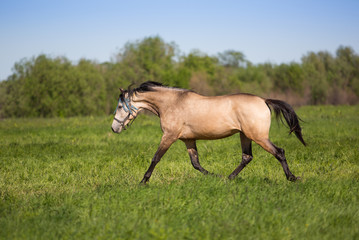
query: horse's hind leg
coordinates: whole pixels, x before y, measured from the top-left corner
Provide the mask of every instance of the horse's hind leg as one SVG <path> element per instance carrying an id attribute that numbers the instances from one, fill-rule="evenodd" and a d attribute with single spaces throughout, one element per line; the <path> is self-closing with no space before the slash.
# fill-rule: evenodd
<path id="1" fill-rule="evenodd" d="M 191 162 L 194 168 L 204 174 L 208 174 L 209 172 L 201 166 L 199 161 L 197 149 L 195 140 L 185 140 L 184 142 L 186 145 L 188 151 L 189 157 L 190 155 Z"/>
<path id="2" fill-rule="evenodd" d="M 234 179 L 247 164 L 253 159 L 252 150 L 252 140 L 247 137 L 246 137 L 244 133 L 240 132 L 241 143 L 242 151 L 242 160 L 239 166 L 229 175 L 229 179 Z"/>
<path id="3" fill-rule="evenodd" d="M 292 181 L 296 181 L 298 178 L 293 174 L 290 171 L 286 160 L 285 153 L 284 149 L 278 147 L 273 144 L 270 140 L 266 139 L 264 140 L 256 141 L 256 143 L 257 143 L 267 151 L 273 155 L 274 155 L 277 160 L 281 163 L 283 169 L 286 176 L 287 180 Z"/>

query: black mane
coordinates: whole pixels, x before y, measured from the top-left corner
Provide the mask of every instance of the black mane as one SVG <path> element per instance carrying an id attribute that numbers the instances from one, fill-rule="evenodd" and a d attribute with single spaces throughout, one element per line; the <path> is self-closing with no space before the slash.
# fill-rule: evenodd
<path id="1" fill-rule="evenodd" d="M 127 90 L 121 90 L 121 93 L 119 98 L 123 101 L 124 101 L 124 94 L 122 93 L 128 93 L 128 97 L 131 98 L 132 98 L 133 94 L 135 94 L 138 92 L 145 92 L 154 91 L 153 87 L 163 87 L 165 86 L 161 83 L 153 81 L 147 81 L 143 83 L 137 88 L 135 88 L 133 89 L 132 87 L 134 84 L 129 85 Z"/>
<path id="2" fill-rule="evenodd" d="M 143 83 L 140 86 L 132 91 L 136 92 L 143 92 L 154 91 L 153 87 L 163 87 L 165 86 L 161 83 L 153 81 L 147 81 Z"/>
<path id="3" fill-rule="evenodd" d="M 133 95 L 139 93 L 154 91 L 156 91 L 155 87 L 160 87 L 164 88 L 175 89 L 184 91 L 189 92 L 187 91 L 193 92 L 190 90 L 173 87 L 169 87 L 161 83 L 153 81 L 147 81 L 143 83 L 138 87 L 136 88 L 130 88 L 134 85 L 132 83 L 125 92 L 124 90 L 120 95 L 120 97 L 123 101 L 124 96 L 123 95 L 124 92 L 128 93 L 129 98 L 132 98 Z"/>

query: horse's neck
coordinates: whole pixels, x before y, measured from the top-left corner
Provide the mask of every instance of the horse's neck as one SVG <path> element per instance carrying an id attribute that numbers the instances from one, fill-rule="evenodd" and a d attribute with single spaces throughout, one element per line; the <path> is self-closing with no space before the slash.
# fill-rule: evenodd
<path id="1" fill-rule="evenodd" d="M 142 103 L 144 108 L 150 111 L 159 116 L 161 112 L 163 112 L 164 109 L 168 109 L 169 106 L 173 106 L 173 104 L 175 104 L 177 97 L 178 93 L 174 90 L 164 90 L 160 90 L 147 92 L 137 94 L 137 98 L 136 100 L 141 102 Z"/>

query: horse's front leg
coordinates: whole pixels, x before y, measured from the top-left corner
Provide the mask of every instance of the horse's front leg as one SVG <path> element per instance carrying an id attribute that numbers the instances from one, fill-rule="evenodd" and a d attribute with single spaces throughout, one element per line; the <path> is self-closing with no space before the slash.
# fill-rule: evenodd
<path id="1" fill-rule="evenodd" d="M 194 168 L 204 174 L 208 174 L 209 172 L 201 166 L 199 161 L 197 149 L 196 145 L 196 141 L 194 140 L 184 140 L 184 142 L 186 145 L 188 151 L 189 157 L 190 155 L 191 162 Z"/>
<path id="2" fill-rule="evenodd" d="M 149 177 L 150 178 L 155 167 L 162 157 L 166 152 L 168 149 L 177 139 L 164 134 L 162 137 L 160 144 L 152 160 L 150 165 L 143 178 L 141 182 L 143 184 L 144 184 L 149 181 Z"/>

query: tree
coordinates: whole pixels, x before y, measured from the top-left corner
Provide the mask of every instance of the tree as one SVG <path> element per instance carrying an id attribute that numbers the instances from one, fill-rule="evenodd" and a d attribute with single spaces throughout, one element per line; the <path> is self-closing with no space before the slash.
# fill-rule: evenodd
<path id="1" fill-rule="evenodd" d="M 6 82 L 2 84 L 6 97 L 1 100 L 1 115 L 8 117 L 45 117 L 62 116 L 93 115 L 103 114 L 105 111 L 105 83 L 102 76 L 96 68 L 94 63 L 82 59 L 76 67 L 70 61 L 65 58 L 60 57 L 52 59 L 45 55 L 40 55 L 29 60 L 25 59 L 15 64 L 14 73 Z"/>
<path id="2" fill-rule="evenodd" d="M 117 56 L 117 61 L 121 69 L 121 75 L 124 80 L 135 84 L 139 84 L 145 81 L 151 80 L 152 81 L 157 81 L 172 85 L 176 85 L 177 84 L 175 76 L 174 61 L 176 50 L 176 44 L 166 44 L 160 37 L 156 36 L 157 37 L 148 37 L 143 39 L 143 40 L 132 43 L 127 43 L 122 51 Z"/>
<path id="3" fill-rule="evenodd" d="M 195 50 L 183 58 L 180 66 L 179 71 L 183 76 L 187 78 L 183 81 L 188 81 L 190 88 L 203 94 L 210 95 L 216 93 L 216 89 L 218 89 L 219 85 L 217 80 L 219 80 L 215 78 L 219 70 L 218 65 L 218 59 L 215 57 L 211 57 L 197 50 Z"/>
<path id="4" fill-rule="evenodd" d="M 275 88 L 283 92 L 285 92 L 289 90 L 293 90 L 293 91 L 298 93 L 302 93 L 303 89 L 302 82 L 303 84 L 303 71 L 301 65 L 297 63 L 291 63 L 289 64 L 282 64 L 274 68 L 273 85 L 274 83 Z"/>
<path id="5" fill-rule="evenodd" d="M 241 52 L 240 52 L 233 50 L 226 50 L 225 52 L 221 53 L 218 54 L 219 63 L 224 66 L 228 67 L 232 67 L 236 68 L 241 67 L 246 67 L 247 63 L 247 62 L 245 59 L 245 55 Z"/>
<path id="6" fill-rule="evenodd" d="M 342 46 L 337 49 L 336 54 L 336 59 L 335 64 L 336 68 L 337 76 L 336 80 L 338 85 L 342 88 L 348 88 L 354 90 L 357 95 L 359 95 L 359 56 L 355 54 L 354 50 L 353 49 L 349 47 L 344 47 Z"/>
<path id="7" fill-rule="evenodd" d="M 310 104 L 325 104 L 328 94 L 328 88 L 327 75 L 326 71 L 325 66 L 321 60 L 318 55 L 312 52 L 302 58 L 304 74 L 304 78 L 306 79 L 307 83 L 310 88 L 311 95 Z"/>

